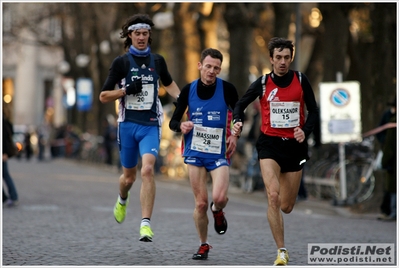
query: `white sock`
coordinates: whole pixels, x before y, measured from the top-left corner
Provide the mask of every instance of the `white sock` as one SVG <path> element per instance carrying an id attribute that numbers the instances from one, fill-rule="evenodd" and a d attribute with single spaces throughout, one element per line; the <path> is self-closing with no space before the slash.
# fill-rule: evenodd
<path id="1" fill-rule="evenodd" d="M 120 195 L 119 194 L 118 199 L 120 204 L 125 205 L 127 200 L 127 198 L 124 200 L 122 199 Z"/>
<path id="2" fill-rule="evenodd" d="M 140 227 L 147 226 L 151 227 L 150 226 L 150 219 L 146 218 L 142 219 Z"/>
<path id="3" fill-rule="evenodd" d="M 215 212 L 216 211 L 217 211 L 214 203 L 213 202 L 211 209 L 211 210 Z"/>

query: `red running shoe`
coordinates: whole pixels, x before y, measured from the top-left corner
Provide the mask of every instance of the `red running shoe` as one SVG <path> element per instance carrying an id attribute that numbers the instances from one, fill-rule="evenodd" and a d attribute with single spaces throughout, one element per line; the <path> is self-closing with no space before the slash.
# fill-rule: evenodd
<path id="1" fill-rule="evenodd" d="M 209 249 L 213 247 L 208 244 L 202 244 L 199 248 L 197 252 L 198 253 L 193 254 L 193 255 L 192 259 L 199 260 L 203 260 L 207 259 L 208 255 Z"/>
<path id="2" fill-rule="evenodd" d="M 214 226 L 215 230 L 219 235 L 223 235 L 226 231 L 228 226 L 227 223 L 224 213 L 222 209 L 218 211 L 212 211 L 212 209 L 213 201 L 210 205 L 211 210 L 213 214 L 214 220 L 215 218 Z"/>

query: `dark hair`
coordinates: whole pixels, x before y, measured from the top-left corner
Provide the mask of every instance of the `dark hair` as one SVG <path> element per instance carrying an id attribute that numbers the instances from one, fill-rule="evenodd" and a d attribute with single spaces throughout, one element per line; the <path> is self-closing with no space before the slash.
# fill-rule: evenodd
<path id="1" fill-rule="evenodd" d="M 202 51 L 200 61 L 202 63 L 204 59 L 208 56 L 211 56 L 213 58 L 220 59 L 221 63 L 223 60 L 223 56 L 222 54 L 219 50 L 211 48 L 207 48 Z"/>
<path id="2" fill-rule="evenodd" d="M 294 46 L 292 41 L 284 38 L 278 37 L 273 37 L 269 42 L 268 44 L 269 54 L 271 58 L 273 58 L 274 52 L 275 49 L 278 48 L 280 52 L 281 51 L 286 48 L 289 48 L 291 53 L 291 57 L 292 59 L 293 55 Z"/>
<path id="3" fill-rule="evenodd" d="M 133 32 L 128 30 L 128 26 L 138 23 L 145 23 L 151 26 L 152 27 L 155 25 L 149 15 L 145 14 L 135 14 L 127 19 L 125 23 L 122 27 L 122 31 L 120 34 L 120 38 L 127 38 L 124 42 L 124 49 L 129 48 L 132 44 L 132 40 L 128 37 L 128 33 Z M 151 29 L 150 32 L 150 36 L 148 42 L 149 46 L 150 45 L 152 41 L 151 34 Z"/>

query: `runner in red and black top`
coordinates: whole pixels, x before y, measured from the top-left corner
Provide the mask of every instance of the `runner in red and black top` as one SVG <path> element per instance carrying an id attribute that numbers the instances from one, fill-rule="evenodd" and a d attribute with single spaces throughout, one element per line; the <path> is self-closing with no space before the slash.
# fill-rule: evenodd
<path id="1" fill-rule="evenodd" d="M 274 265 L 287 265 L 289 259 L 288 252 L 284 244 L 284 228 L 281 210 L 285 213 L 290 213 L 294 207 L 301 179 L 303 166 L 308 159 L 308 147 L 306 138 L 310 135 L 318 119 L 319 109 L 316 102 L 313 90 L 306 76 L 300 72 L 289 69 L 292 59 L 294 47 L 292 41 L 276 37 L 271 39 L 269 43 L 270 61 L 273 67 L 272 72 L 258 78 L 249 88 L 242 98 L 238 101 L 234 110 L 233 121 L 233 134 L 238 135 L 242 127 L 245 108 L 257 98 L 259 98 L 261 107 L 261 133 L 256 144 L 264 183 L 266 187 L 268 198 L 268 208 L 267 215 L 272 233 L 278 249 L 278 255 Z M 307 116 L 304 109 L 307 108 Z"/>

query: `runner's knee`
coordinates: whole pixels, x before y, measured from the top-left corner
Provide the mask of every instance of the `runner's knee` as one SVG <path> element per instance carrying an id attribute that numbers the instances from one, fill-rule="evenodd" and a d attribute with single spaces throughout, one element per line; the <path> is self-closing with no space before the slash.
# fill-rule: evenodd
<path id="1" fill-rule="evenodd" d="M 198 201 L 197 199 L 196 204 L 196 210 L 200 213 L 206 213 L 206 212 L 208 208 L 208 202 L 202 200 Z"/>
<path id="2" fill-rule="evenodd" d="M 281 209 L 284 213 L 288 214 L 292 211 L 294 206 L 293 205 L 285 204 L 283 205 L 281 205 Z"/>
<path id="3" fill-rule="evenodd" d="M 126 175 L 122 174 L 120 178 L 125 184 L 127 186 L 131 185 L 130 186 L 134 183 L 134 182 L 136 178 L 135 177 L 132 173 L 131 175 Z"/>
<path id="4" fill-rule="evenodd" d="M 143 167 L 141 169 L 141 174 L 142 178 L 152 178 L 154 174 L 154 166 L 153 166 L 146 164 L 147 165 L 143 165 Z"/>
<path id="5" fill-rule="evenodd" d="M 221 194 L 213 196 L 213 201 L 215 205 L 217 208 L 221 208 L 225 207 L 226 203 L 227 203 L 228 199 L 226 195 L 224 195 Z"/>
<path id="6" fill-rule="evenodd" d="M 280 198 L 278 192 L 274 191 L 269 193 L 268 194 L 268 198 L 270 207 L 274 208 L 275 209 L 279 207 L 280 205 Z"/>

